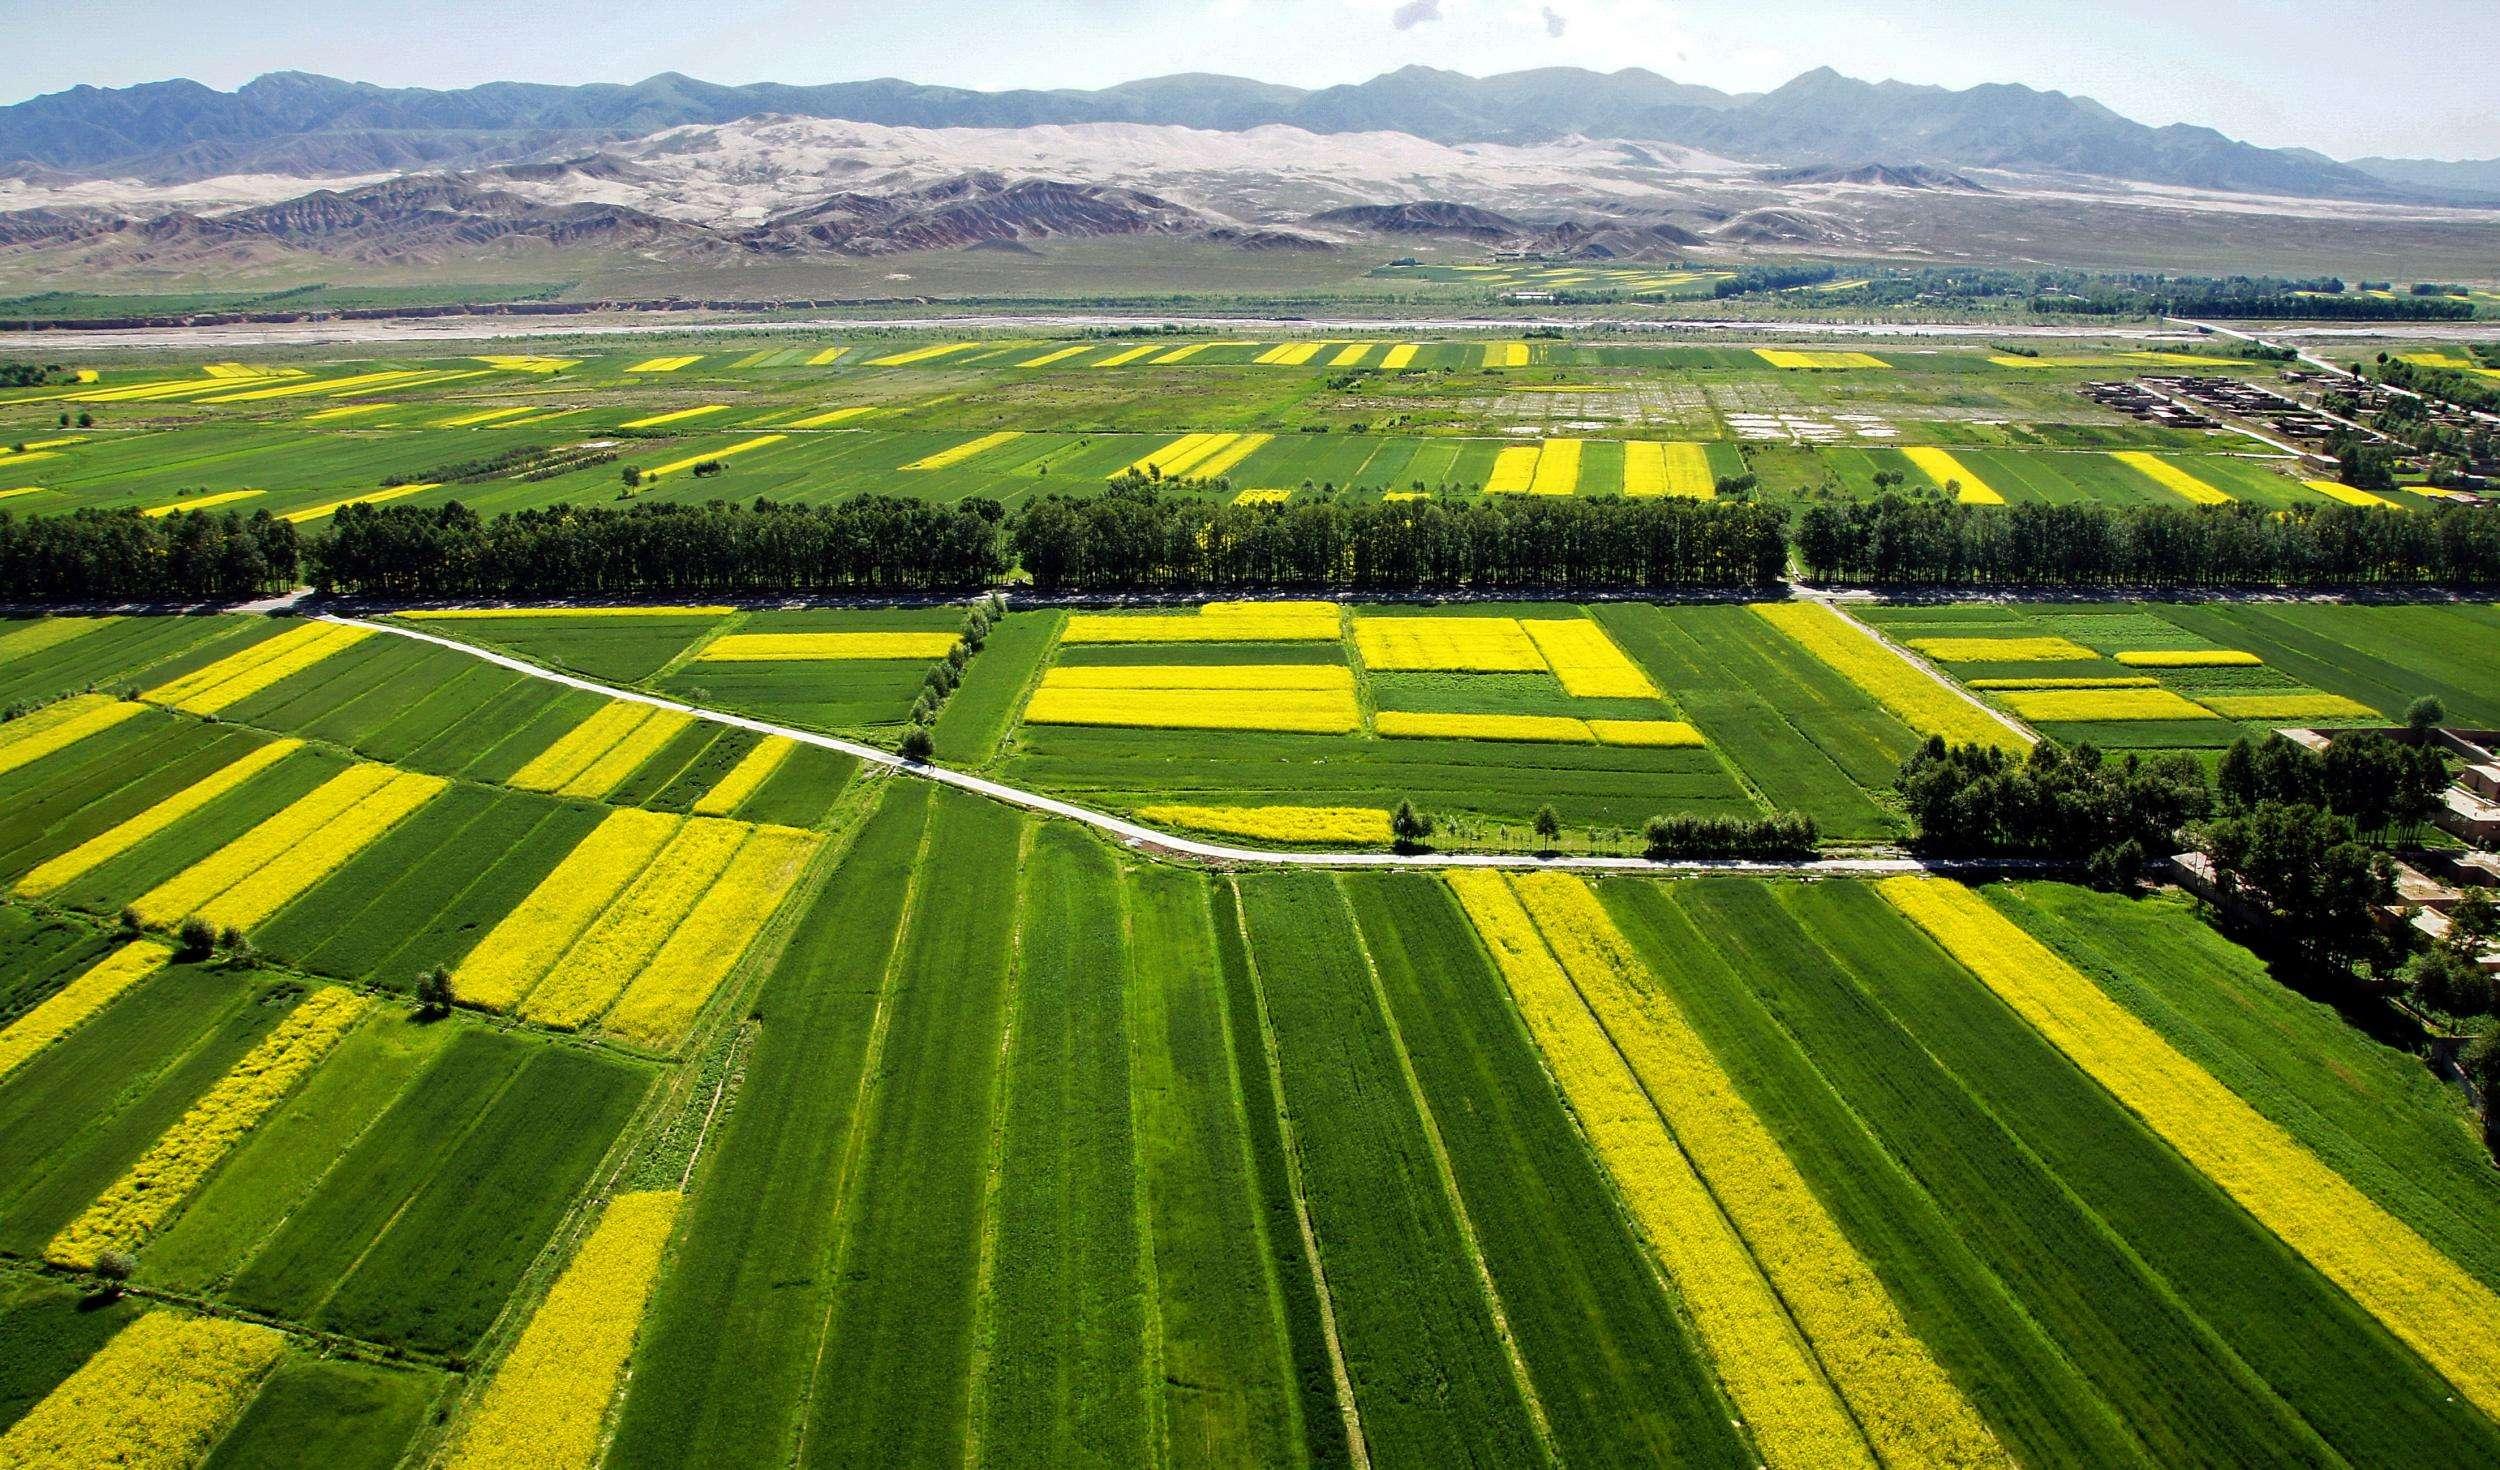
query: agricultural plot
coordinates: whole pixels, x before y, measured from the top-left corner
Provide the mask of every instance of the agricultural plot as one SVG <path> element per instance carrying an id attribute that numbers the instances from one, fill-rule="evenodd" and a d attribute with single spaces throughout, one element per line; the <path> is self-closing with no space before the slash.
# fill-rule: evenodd
<path id="1" fill-rule="evenodd" d="M 2475 653 L 2500 622 L 2491 608 L 2473 603 L 2412 607 L 2141 604 L 2047 605 L 1870 609 L 1869 621 L 1952 676 L 1974 694 L 2063 742 L 2089 740 L 2107 747 L 2214 749 L 2241 737 L 2288 726 L 2369 726 L 2393 723 L 2415 697 L 2430 693 L 2449 703 L 2454 720 L 2471 725 L 2500 713 L 2500 689 Z"/>

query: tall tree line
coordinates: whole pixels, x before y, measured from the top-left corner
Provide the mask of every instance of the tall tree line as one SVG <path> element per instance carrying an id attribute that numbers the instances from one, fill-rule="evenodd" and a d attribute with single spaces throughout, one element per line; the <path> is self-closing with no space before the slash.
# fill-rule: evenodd
<path id="1" fill-rule="evenodd" d="M 299 566 L 298 527 L 262 511 L 253 514 L 193 512 L 150 518 L 135 512 L 86 509 L 64 515 L 20 517 L 0 513 L 0 599 L 39 602 L 149 602 L 247 599 L 294 586 Z"/>

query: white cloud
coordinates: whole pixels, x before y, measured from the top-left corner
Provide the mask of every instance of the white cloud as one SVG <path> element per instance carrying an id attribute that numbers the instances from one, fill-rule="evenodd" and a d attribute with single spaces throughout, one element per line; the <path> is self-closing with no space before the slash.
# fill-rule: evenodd
<path id="1" fill-rule="evenodd" d="M 1541 14 L 1546 33 L 1549 38 L 1560 38 L 1565 34 L 1567 23 L 1565 18 L 1550 5 L 1542 7 Z"/>
<path id="2" fill-rule="evenodd" d="M 1441 0 L 1405 0 L 1391 15 L 1392 28 L 1403 31 L 1424 23 L 1442 20 Z"/>

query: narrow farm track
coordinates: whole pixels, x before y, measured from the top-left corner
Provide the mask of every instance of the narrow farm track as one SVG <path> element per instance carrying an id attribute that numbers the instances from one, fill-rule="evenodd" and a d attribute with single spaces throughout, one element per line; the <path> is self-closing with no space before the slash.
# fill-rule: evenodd
<path id="1" fill-rule="evenodd" d="M 568 674 L 454 639 L 387 623 L 324 613 L 321 619 L 439 646 L 518 673 L 590 693 L 685 714 L 693 718 L 840 752 L 866 763 L 976 794 L 1020 808 L 1076 821 L 1121 840 L 1213 863 L 1272 867 L 1341 869 L 1466 867 L 1651 872 L 1785 873 L 1810 876 L 1865 877 L 1931 872 L 2041 871 L 2052 865 L 2029 859 L 1973 859 L 1933 862 L 1905 854 L 1802 859 L 1654 860 L 1639 857 L 1357 852 L 1279 852 L 1200 841 L 981 776 L 911 760 L 881 747 L 681 702 Z"/>

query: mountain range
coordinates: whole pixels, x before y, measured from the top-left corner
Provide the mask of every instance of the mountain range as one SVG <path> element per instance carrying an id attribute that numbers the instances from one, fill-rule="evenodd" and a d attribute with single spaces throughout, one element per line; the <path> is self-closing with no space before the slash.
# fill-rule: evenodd
<path id="1" fill-rule="evenodd" d="M 388 88 L 296 72 L 270 73 L 228 93 L 182 79 L 114 89 L 83 86 L 0 108 L 0 168 L 26 179 L 127 178 L 163 184 L 250 172 L 324 178 L 453 169 L 544 158 L 675 128 L 773 115 L 933 129 L 1129 123 L 1231 132 L 1278 125 L 1321 135 L 1396 131 L 1442 144 L 1541 144 L 1575 137 L 1663 143 L 1783 167 L 1887 165 L 2076 174 L 2190 188 L 2351 200 L 2480 194 L 2490 176 L 2393 159 L 2348 166 L 2308 150 L 2259 148 L 2202 127 L 2140 125 L 2089 99 L 2012 84 L 1949 88 L 1857 80 L 1820 68 L 1765 94 L 1736 95 L 1631 68 L 1611 73 L 1552 67 L 1481 78 L 1411 66 L 1359 84 L 1309 90 L 1214 74 L 1178 74 L 1093 90 L 975 91 L 885 79 L 813 86 L 712 84 L 671 72 L 629 85 L 495 83 L 459 90 Z"/>

